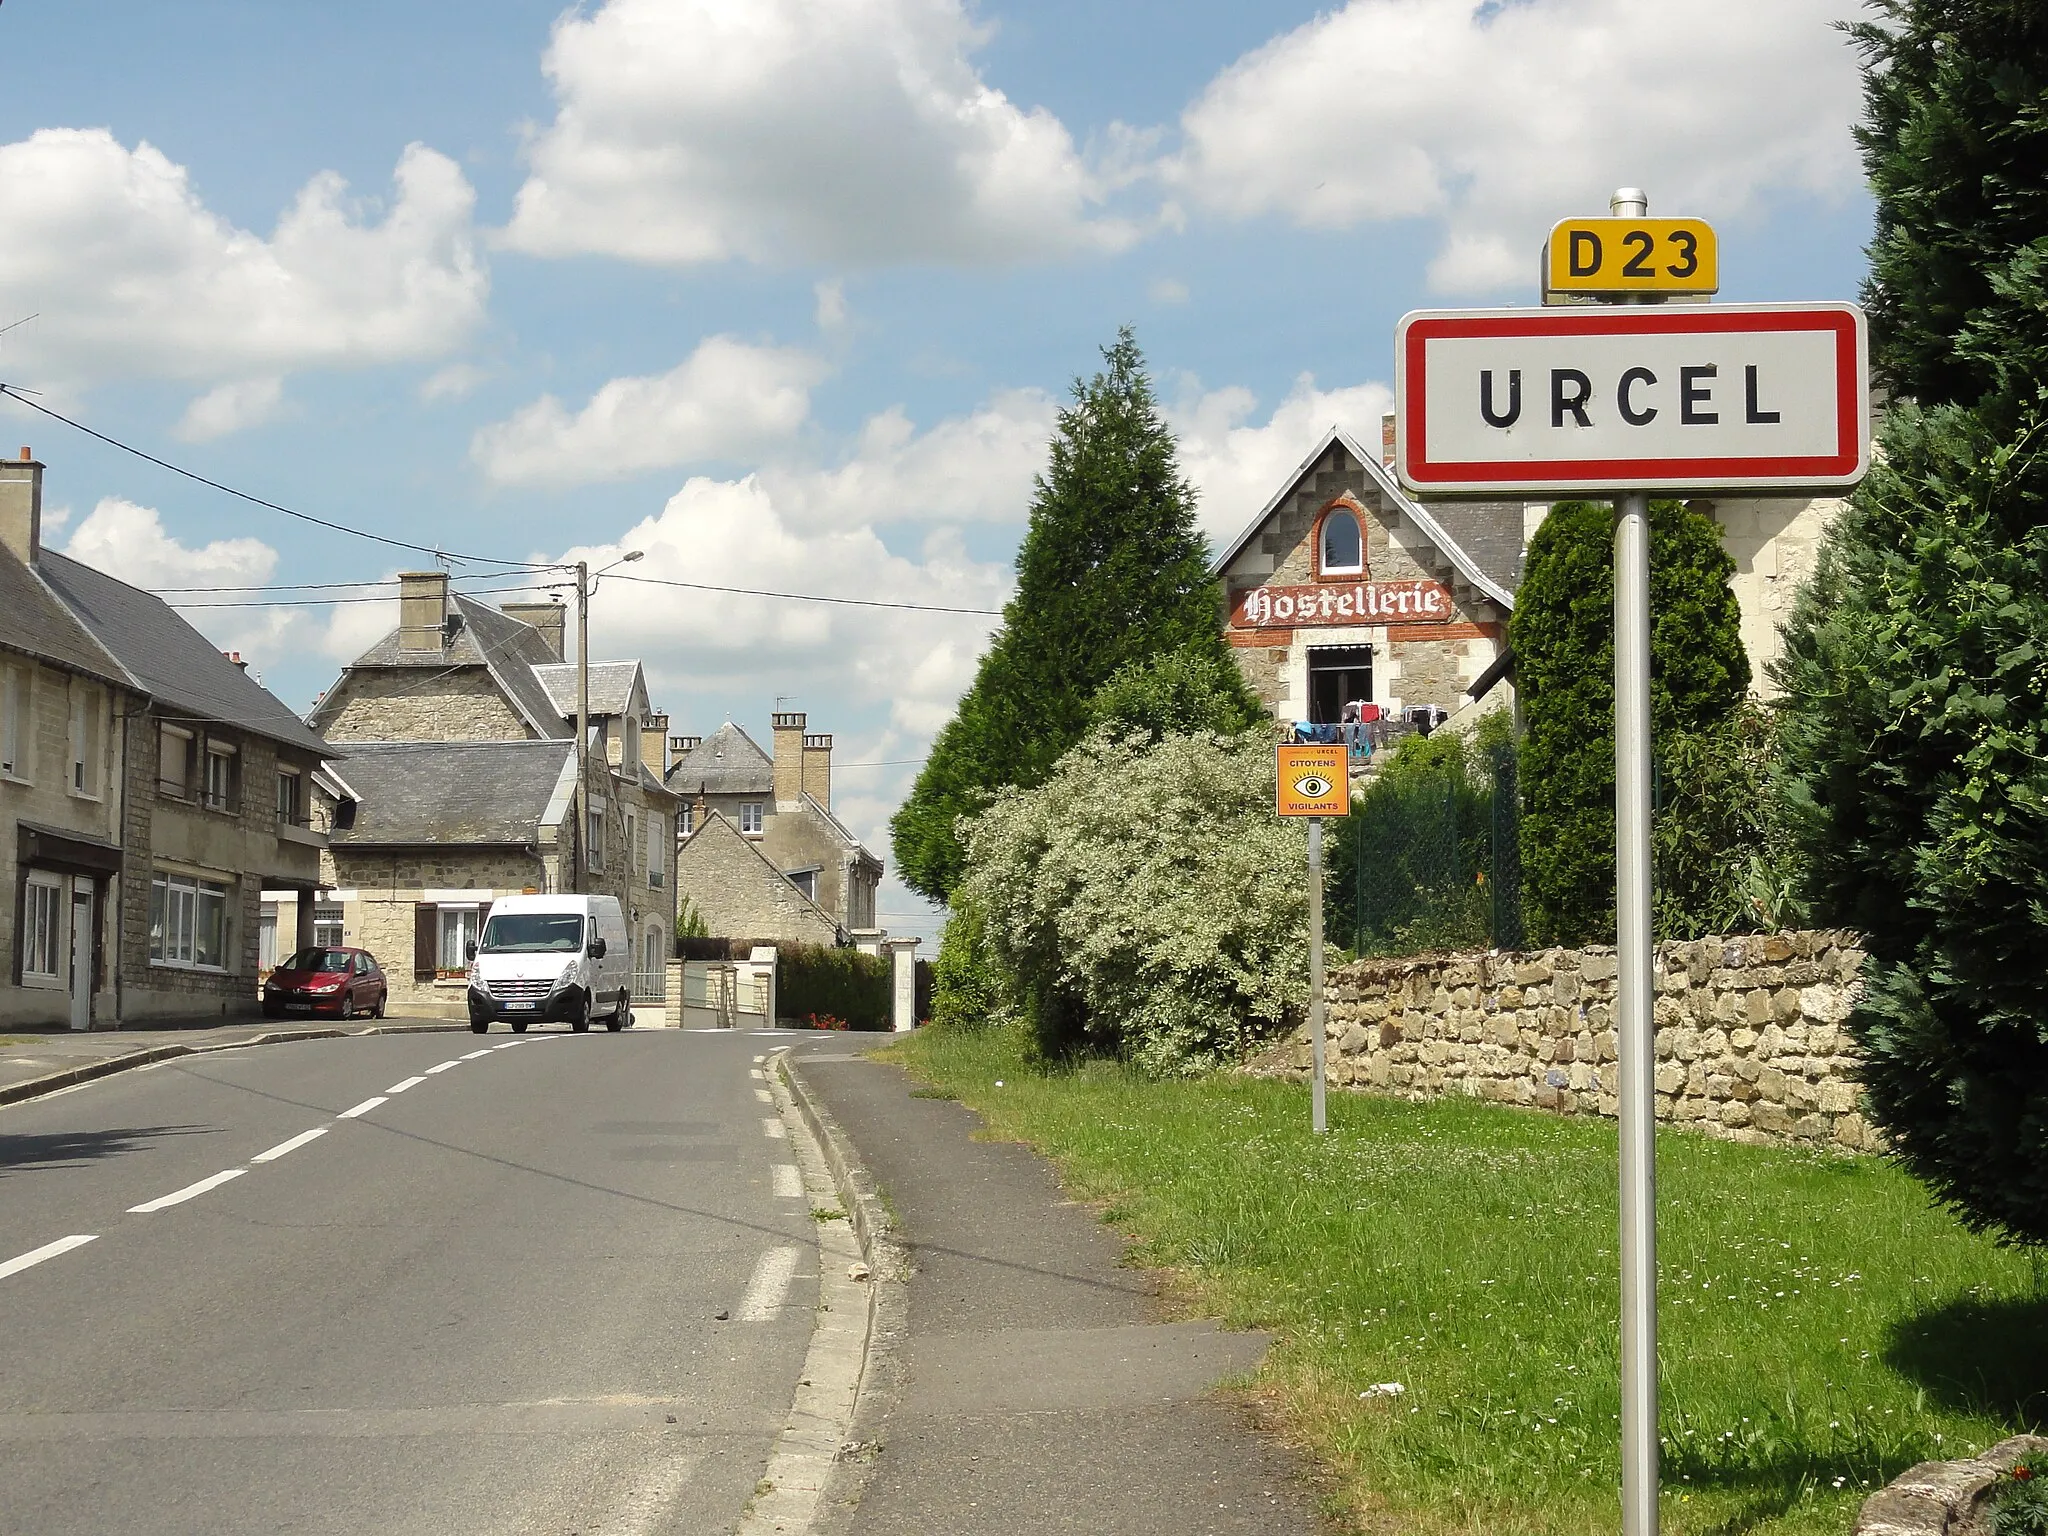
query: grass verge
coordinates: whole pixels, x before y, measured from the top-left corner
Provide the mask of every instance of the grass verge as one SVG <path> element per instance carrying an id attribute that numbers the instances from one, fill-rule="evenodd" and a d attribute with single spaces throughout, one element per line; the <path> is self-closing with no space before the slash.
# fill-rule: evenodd
<path id="1" fill-rule="evenodd" d="M 1073 1194 L 1107 1203 L 1107 1218 L 1135 1238 L 1137 1261 L 1177 1271 L 1198 1308 L 1279 1336 L 1256 1382 L 1335 1478 L 1351 1517 L 1366 1530 L 1551 1536 L 1617 1529 L 1618 1314 L 1616 1129 L 1466 1101 L 1422 1105 L 1336 1093 L 1326 1138 L 1309 1135 L 1306 1087 L 1225 1076 L 1155 1083 L 1108 1062 L 1046 1073 L 1029 1066 L 1019 1036 L 924 1031 L 891 1052 L 929 1085 L 983 1112 L 993 1134 L 1028 1141 L 1056 1160 Z M 1842 1536 L 1868 1491 L 1918 1460 L 1960 1456 L 2048 1420 L 2048 1281 L 2039 1262 L 1967 1233 L 1904 1174 L 1880 1160 L 1744 1146 L 1673 1131 L 1659 1136 L 1662 1401 L 1666 1530 L 1696 1536 Z"/>

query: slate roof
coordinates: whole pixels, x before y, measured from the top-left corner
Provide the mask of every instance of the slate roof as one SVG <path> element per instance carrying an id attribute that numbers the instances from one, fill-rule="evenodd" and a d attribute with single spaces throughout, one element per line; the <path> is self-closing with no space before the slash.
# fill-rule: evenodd
<path id="1" fill-rule="evenodd" d="M 631 661 L 593 662 L 590 667 L 589 712 L 593 718 L 625 715 L 630 709 L 635 682 L 640 672 L 639 663 Z M 545 665 L 536 665 L 531 669 L 557 712 L 572 721 L 576 712 L 578 685 L 578 669 L 576 664 L 550 662 Z"/>
<path id="2" fill-rule="evenodd" d="M 772 759 L 740 727 L 729 721 L 670 767 L 667 776 L 667 788 L 685 797 L 698 793 L 773 793 Z"/>
<path id="3" fill-rule="evenodd" d="M 1521 576 L 1521 502 L 1420 504 L 1403 491 L 1376 454 L 1368 453 L 1348 432 L 1333 426 L 1235 539 L 1211 564 L 1211 573 L 1220 575 L 1253 539 L 1330 448 L 1339 443 L 1374 484 L 1384 505 L 1402 514 L 1471 584 L 1509 610 Z M 1475 540 L 1469 549 L 1460 534 Z M 1449 509 L 1448 520 L 1438 514 Z"/>
<path id="4" fill-rule="evenodd" d="M 444 669 L 464 665 L 484 665 L 524 720 L 544 736 L 559 739 L 573 737 L 573 726 L 565 720 L 535 674 L 538 667 L 557 665 L 552 649 L 538 629 L 460 593 L 449 592 L 450 609 L 464 620 L 445 650 L 403 650 L 397 628 L 357 657 L 348 670 L 379 667 Z"/>
<path id="5" fill-rule="evenodd" d="M 297 714 L 235 664 L 159 598 L 51 550 L 43 550 L 36 571 L 139 689 L 151 695 L 166 713 L 234 725 L 277 742 L 328 757 L 345 756 L 316 734 Z"/>
<path id="6" fill-rule="evenodd" d="M 122 667 L 35 574 L 8 550 L 0 549 L 0 645 L 42 658 L 65 668 L 110 682 L 127 683 Z"/>
<path id="7" fill-rule="evenodd" d="M 361 798 L 352 829 L 331 834 L 336 846 L 408 846 L 431 845 L 520 846 L 534 842 L 562 778 L 573 777 L 573 745 L 555 739 L 499 742 L 424 742 L 350 743 L 348 763 L 348 784 Z"/>

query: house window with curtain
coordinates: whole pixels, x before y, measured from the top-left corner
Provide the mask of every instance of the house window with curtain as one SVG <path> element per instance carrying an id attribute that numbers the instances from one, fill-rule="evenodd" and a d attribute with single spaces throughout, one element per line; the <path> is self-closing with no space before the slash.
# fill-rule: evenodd
<path id="1" fill-rule="evenodd" d="M 24 984 L 56 985 L 62 980 L 63 938 L 62 920 L 66 907 L 64 883 L 61 877 L 40 871 L 32 871 L 28 874 L 22 921 L 21 949 Z"/>
<path id="2" fill-rule="evenodd" d="M 740 829 L 743 834 L 757 835 L 763 832 L 763 803 L 751 802 L 740 805 Z"/>
<path id="3" fill-rule="evenodd" d="M 205 748 L 203 802 L 208 809 L 226 812 L 238 810 L 237 751 L 232 745 L 208 741 Z"/>
<path id="4" fill-rule="evenodd" d="M 150 911 L 150 964 L 169 968 L 226 970 L 230 929 L 227 885 L 159 870 L 152 879 Z"/>
<path id="5" fill-rule="evenodd" d="M 468 964 L 467 945 L 479 938 L 479 907 L 474 905 L 452 906 L 443 904 L 439 909 L 440 938 L 438 967 L 444 973 L 466 971 Z"/>
<path id="6" fill-rule="evenodd" d="M 1364 570 L 1364 552 L 1361 528 L 1355 513 L 1338 506 L 1324 516 L 1321 527 L 1319 558 L 1319 573 L 1325 575 L 1358 574 Z"/>

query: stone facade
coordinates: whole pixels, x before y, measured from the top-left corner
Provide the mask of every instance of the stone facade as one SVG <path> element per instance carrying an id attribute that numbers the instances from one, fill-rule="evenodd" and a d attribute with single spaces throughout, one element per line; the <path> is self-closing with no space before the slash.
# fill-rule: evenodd
<path id="1" fill-rule="evenodd" d="M 724 937 L 775 940 L 831 946 L 840 942 L 840 928 L 831 915 L 793 886 L 757 846 L 721 815 L 711 811 L 679 847 L 677 859 L 678 890 L 696 906 L 712 934 Z"/>
<path id="2" fill-rule="evenodd" d="M 1468 553 L 1450 554 L 1448 530 L 1458 516 L 1499 556 L 1509 585 L 1519 568 L 1523 507 L 1464 504 L 1449 509 L 1434 534 L 1420 526 L 1377 462 L 1369 465 L 1343 434 L 1332 433 L 1314 460 L 1218 564 L 1226 596 L 1225 634 L 1250 688 L 1280 721 L 1319 719 L 1310 680 L 1312 649 L 1368 647 L 1372 653 L 1369 701 L 1386 709 L 1431 705 L 1450 713 L 1468 702 L 1463 691 L 1493 662 L 1505 640 L 1506 607 L 1467 575 L 1476 566 Z M 1363 544 L 1363 571 L 1332 572 L 1320 569 L 1319 532 L 1327 515 L 1342 511 L 1357 518 Z M 1290 613 L 1306 594 L 1316 599 L 1314 622 L 1291 620 L 1256 600 L 1261 591 L 1285 595 Z M 1400 598 L 1398 613 L 1355 611 L 1371 587 Z M 1436 588 L 1429 611 L 1410 610 L 1408 586 L 1425 595 Z"/>
<path id="3" fill-rule="evenodd" d="M 1617 962 L 1611 946 L 1584 949 L 1363 961 L 1334 971 L 1327 982 L 1328 1078 L 1331 1083 L 1420 1100 L 1458 1094 L 1571 1115 L 1617 1114 L 1614 1016 Z M 1829 1145 L 1859 1151 L 1879 1150 L 1878 1136 L 1861 1114 L 1855 1049 L 1843 1025 L 1857 998 L 1863 951 L 1848 932 L 1814 931 L 1660 944 L 1656 958 L 1656 1117 L 1740 1141 Z M 1311 1047 L 1304 1028 L 1295 1040 L 1255 1060 L 1252 1070 L 1271 1075 L 1306 1076 Z"/>
<path id="4" fill-rule="evenodd" d="M 1700 501 L 1691 504 L 1714 519 L 1736 568 L 1730 584 L 1740 607 L 1741 636 L 1752 668 L 1751 689 L 1764 699 L 1778 694 L 1768 669 L 1783 653 L 1782 626 L 1790 616 L 1795 598 L 1812 574 L 1820 544 L 1846 503 L 1836 498 L 1808 500 L 1773 498 Z"/>
<path id="5" fill-rule="evenodd" d="M 483 740 L 529 740 L 538 734 L 519 716 L 485 668 L 471 665 L 439 675 L 393 668 L 347 671 L 319 706 L 324 734 L 332 741 Z"/>
<path id="6" fill-rule="evenodd" d="M 466 984 L 462 978 L 416 977 L 414 970 L 414 940 L 417 907 L 457 894 L 480 905 L 530 889 L 560 890 L 559 878 L 543 860 L 521 850 L 453 846 L 429 849 L 351 849 L 342 845 L 330 854 L 330 879 L 337 888 L 329 898 L 343 908 L 343 944 L 367 949 L 377 957 L 389 980 L 391 1011 L 457 1017 L 466 1014 Z"/>

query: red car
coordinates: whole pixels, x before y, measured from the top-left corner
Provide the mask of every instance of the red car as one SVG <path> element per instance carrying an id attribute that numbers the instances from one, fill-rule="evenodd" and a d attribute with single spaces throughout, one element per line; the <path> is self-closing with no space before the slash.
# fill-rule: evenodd
<path id="1" fill-rule="evenodd" d="M 371 953 L 355 948 L 308 948 L 291 955 L 274 969 L 264 985 L 262 1004 L 264 1016 L 275 1018 L 288 1014 L 331 1012 L 346 1020 L 361 1013 L 382 1019 L 386 1010 L 389 982 Z"/>

